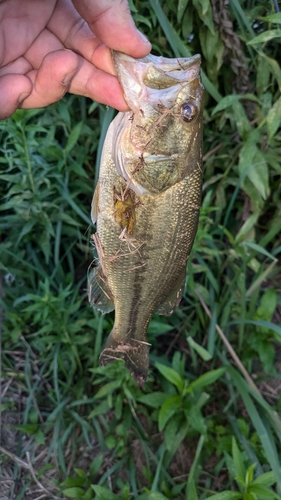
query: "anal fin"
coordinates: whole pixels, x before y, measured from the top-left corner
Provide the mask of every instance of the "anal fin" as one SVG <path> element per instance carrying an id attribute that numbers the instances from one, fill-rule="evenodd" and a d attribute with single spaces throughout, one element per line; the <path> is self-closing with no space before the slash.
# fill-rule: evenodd
<path id="1" fill-rule="evenodd" d="M 100 265 L 93 270 L 89 272 L 88 277 L 88 299 L 92 307 L 104 313 L 108 313 L 114 310 L 114 303 L 113 296 L 108 284 L 107 279 L 102 270 Z"/>
<path id="2" fill-rule="evenodd" d="M 163 303 L 161 303 L 158 307 L 156 311 L 159 315 L 171 315 L 180 302 L 181 301 L 185 286 L 185 274 L 184 276 L 176 286 Z"/>

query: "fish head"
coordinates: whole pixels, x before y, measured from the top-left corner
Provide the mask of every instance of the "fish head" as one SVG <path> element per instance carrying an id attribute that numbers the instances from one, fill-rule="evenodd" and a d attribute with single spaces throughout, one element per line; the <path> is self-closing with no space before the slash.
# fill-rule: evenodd
<path id="1" fill-rule="evenodd" d="M 183 179 L 195 169 L 201 168 L 202 152 L 202 132 L 204 91 L 200 76 L 200 55 L 196 55 L 190 58 L 171 59 L 149 55 L 142 59 L 134 59 L 122 53 L 114 52 L 113 56 L 118 76 L 124 92 L 125 99 L 131 111 L 117 115 L 115 124 L 116 140 L 114 145 L 113 156 L 117 170 L 122 177 L 130 183 L 130 189 L 134 190 L 139 196 L 157 194 L 167 189 Z"/>

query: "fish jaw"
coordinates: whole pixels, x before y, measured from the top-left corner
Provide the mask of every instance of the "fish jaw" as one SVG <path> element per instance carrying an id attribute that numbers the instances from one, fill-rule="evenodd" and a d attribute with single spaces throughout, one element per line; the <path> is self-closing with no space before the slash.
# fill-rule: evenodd
<path id="1" fill-rule="evenodd" d="M 189 160 L 194 158 L 198 159 L 198 149 L 201 162 L 203 98 L 203 88 L 200 77 L 200 55 L 185 59 L 168 59 L 150 55 L 145 58 L 137 60 L 120 53 L 114 53 L 114 59 L 120 81 L 124 90 L 124 96 L 131 109 L 130 112 L 119 114 L 116 123 L 116 141 L 113 151 L 113 155 L 117 171 L 124 179 L 130 183 L 130 187 L 140 196 L 158 194 L 183 179 L 187 172 L 196 167 L 195 162 Z M 194 113 L 192 120 L 186 122 L 183 109 L 188 105 L 192 106 Z"/>

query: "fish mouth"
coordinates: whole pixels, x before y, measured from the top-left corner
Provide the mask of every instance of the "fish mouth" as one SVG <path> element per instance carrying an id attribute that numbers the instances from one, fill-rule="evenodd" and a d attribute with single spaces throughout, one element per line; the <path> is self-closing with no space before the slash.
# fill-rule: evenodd
<path id="1" fill-rule="evenodd" d="M 171 59 L 155 56 L 151 54 L 141 59 L 135 59 L 127 55 L 120 52 L 112 51 L 114 63 L 116 68 L 118 77 L 124 92 L 124 97 L 128 105 L 132 111 L 137 112 L 140 101 L 159 102 L 161 96 L 165 99 L 172 102 L 176 94 L 183 85 L 189 84 L 196 79 L 201 86 L 200 75 L 200 70 L 201 56 L 197 54 L 189 58 L 175 58 Z"/>
<path id="2" fill-rule="evenodd" d="M 173 58 L 171 59 L 160 56 L 155 56 L 151 54 L 143 58 L 135 59 L 127 55 L 120 52 L 112 51 L 112 54 L 117 73 L 123 88 L 125 90 L 128 78 L 143 84 L 150 88 L 161 89 L 170 87 L 181 81 L 191 81 L 200 75 L 201 55 L 197 54 L 189 58 Z"/>

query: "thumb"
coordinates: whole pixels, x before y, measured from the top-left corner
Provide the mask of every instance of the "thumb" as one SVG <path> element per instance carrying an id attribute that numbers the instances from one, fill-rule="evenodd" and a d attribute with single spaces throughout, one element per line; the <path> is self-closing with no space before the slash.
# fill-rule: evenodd
<path id="1" fill-rule="evenodd" d="M 99 0 L 73 0 L 73 4 L 83 19 L 85 19 L 94 34 L 109 48 L 123 52 L 136 58 L 144 57 L 151 51 L 151 45 L 144 35 L 138 31 L 132 18 L 127 0 L 105 0 L 102 2 Z"/>
<path id="2" fill-rule="evenodd" d="M 33 87 L 31 80 L 27 77 L 23 75 L 17 74 L 6 74 L 0 78 L 0 119 L 5 119 L 12 115 L 20 105 L 23 100 L 29 95 L 31 94 Z"/>

